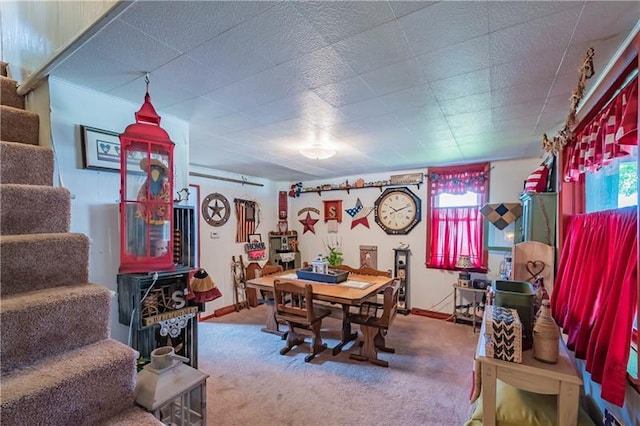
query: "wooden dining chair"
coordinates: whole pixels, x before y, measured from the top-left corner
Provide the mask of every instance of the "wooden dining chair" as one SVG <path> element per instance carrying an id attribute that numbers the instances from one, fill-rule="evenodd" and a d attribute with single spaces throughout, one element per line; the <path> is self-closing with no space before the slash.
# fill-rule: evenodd
<path id="1" fill-rule="evenodd" d="M 304 338 L 300 335 L 310 333 L 312 337 L 311 348 L 311 353 L 305 357 L 305 362 L 309 362 L 319 353 L 327 348 L 327 344 L 322 342 L 321 333 L 322 319 L 330 314 L 330 311 L 315 307 L 313 301 L 314 297 L 312 287 L 309 283 L 301 285 L 291 281 L 275 279 L 274 284 L 276 318 L 280 321 L 285 321 L 289 328 L 286 341 L 286 345 L 279 353 L 283 355 L 290 351 L 294 346 L 304 343 Z"/>
<path id="2" fill-rule="evenodd" d="M 394 349 L 385 347 L 385 335 L 396 316 L 397 312 L 399 289 L 399 284 L 397 281 L 394 285 L 386 288 L 383 293 L 384 300 L 381 309 L 378 303 L 365 302 L 361 305 L 359 313 L 350 315 L 350 321 L 355 324 L 359 324 L 363 337 L 363 341 L 358 355 L 354 353 L 350 354 L 350 358 L 361 361 L 367 361 L 380 366 L 388 367 L 388 362 L 378 358 L 378 350 L 386 352 L 395 353 Z"/>

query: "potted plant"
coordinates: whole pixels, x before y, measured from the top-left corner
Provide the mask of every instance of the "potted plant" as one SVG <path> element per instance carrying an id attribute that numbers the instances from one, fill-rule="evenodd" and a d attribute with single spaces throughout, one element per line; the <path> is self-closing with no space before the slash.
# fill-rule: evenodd
<path id="1" fill-rule="evenodd" d="M 327 246 L 329 253 L 324 259 L 328 262 L 329 266 L 332 267 L 340 266 L 343 261 L 343 254 L 340 250 L 338 245 L 334 246 L 328 245 Z"/>

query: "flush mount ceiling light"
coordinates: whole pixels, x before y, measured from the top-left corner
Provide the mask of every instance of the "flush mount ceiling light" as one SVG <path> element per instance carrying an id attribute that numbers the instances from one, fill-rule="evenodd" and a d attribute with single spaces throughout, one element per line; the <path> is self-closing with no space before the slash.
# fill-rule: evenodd
<path id="1" fill-rule="evenodd" d="M 319 143 L 314 143 L 299 149 L 299 152 L 304 156 L 311 159 L 320 160 L 327 159 L 335 155 L 336 153 L 335 149 L 332 148 Z"/>

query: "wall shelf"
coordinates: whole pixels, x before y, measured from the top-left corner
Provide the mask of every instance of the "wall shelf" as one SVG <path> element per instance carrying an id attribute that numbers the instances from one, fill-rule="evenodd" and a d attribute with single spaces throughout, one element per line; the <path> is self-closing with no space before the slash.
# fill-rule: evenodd
<path id="1" fill-rule="evenodd" d="M 384 187 L 392 187 L 416 185 L 419 190 L 422 183 L 401 184 L 401 183 L 396 184 L 388 183 L 384 183 L 377 185 L 367 185 L 360 187 L 353 186 L 347 187 L 340 187 L 336 188 L 332 187 L 324 189 L 323 187 L 311 188 L 306 188 L 301 190 L 300 193 L 316 193 L 320 196 L 322 196 L 322 192 L 337 191 L 346 191 L 348 195 L 351 190 L 358 190 L 363 189 L 378 188 L 381 193 Z"/>

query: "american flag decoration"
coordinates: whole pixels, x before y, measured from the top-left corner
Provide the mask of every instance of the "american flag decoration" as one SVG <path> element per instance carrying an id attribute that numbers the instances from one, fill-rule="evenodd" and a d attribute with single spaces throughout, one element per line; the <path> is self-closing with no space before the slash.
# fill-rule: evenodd
<path id="1" fill-rule="evenodd" d="M 351 228 L 352 229 L 359 224 L 361 224 L 368 228 L 369 228 L 369 225 L 367 217 L 373 211 L 374 207 L 364 207 L 359 198 L 358 198 L 354 207 L 345 210 L 347 214 L 352 217 Z"/>
<path id="2" fill-rule="evenodd" d="M 258 207 L 256 202 L 248 200 L 238 199 L 234 199 L 237 222 L 236 242 L 241 243 L 245 243 L 248 239 L 249 234 L 254 234 L 258 225 Z"/>

